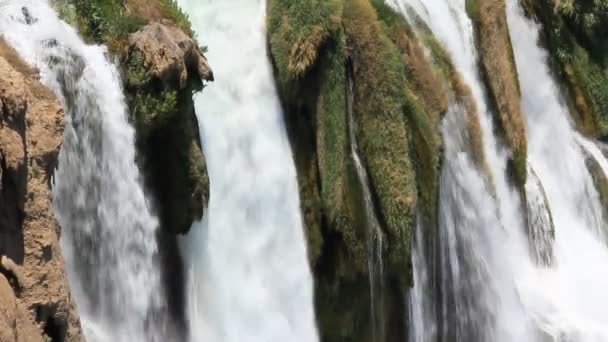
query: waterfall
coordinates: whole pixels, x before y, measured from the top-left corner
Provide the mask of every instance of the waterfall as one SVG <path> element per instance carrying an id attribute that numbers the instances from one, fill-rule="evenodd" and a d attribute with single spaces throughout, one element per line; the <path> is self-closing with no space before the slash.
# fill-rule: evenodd
<path id="1" fill-rule="evenodd" d="M 307 259 L 306 244 L 300 211 L 295 169 L 269 61 L 267 56 L 264 23 L 266 10 L 264 1 L 246 0 L 183 0 L 179 2 L 189 15 L 199 40 L 209 47 L 208 58 L 214 70 L 215 82 L 207 87 L 195 100 L 210 180 L 210 202 L 203 222 L 194 225 L 187 239 L 186 259 L 189 264 L 188 297 L 191 341 L 256 342 L 305 342 L 318 340 L 314 316 L 312 278 Z"/>
<path id="2" fill-rule="evenodd" d="M 551 265 L 553 258 L 554 224 L 547 196 L 542 183 L 532 167 L 528 164 L 527 171 L 528 179 L 525 185 L 525 189 L 527 205 L 528 232 L 531 252 L 534 259 L 541 265 Z"/>
<path id="3" fill-rule="evenodd" d="M 385 341 L 384 325 L 383 292 L 384 286 L 383 263 L 382 252 L 383 254 L 383 234 L 375 210 L 369 183 L 368 174 L 362 163 L 358 153 L 358 146 L 356 136 L 356 124 L 354 120 L 353 109 L 354 104 L 353 85 L 352 77 L 349 73 L 347 77 L 348 82 L 347 87 L 347 105 L 349 134 L 351 151 L 351 155 L 362 190 L 365 210 L 366 214 L 368 261 L 368 271 L 369 275 L 372 333 L 373 341 Z"/>
<path id="4" fill-rule="evenodd" d="M 163 340 L 158 331 L 159 322 L 154 320 L 162 305 L 160 279 L 155 260 L 157 249 L 155 237 L 158 221 L 150 211 L 142 189 L 139 172 L 135 162 L 134 131 L 127 122 L 127 112 L 118 71 L 108 60 L 106 48 L 100 46 L 86 45 L 69 25 L 59 20 L 47 1 L 42 0 L 13 1 L 3 7 L 0 16 L 0 31 L 25 60 L 39 68 L 42 81 L 58 95 L 66 112 L 64 138 L 53 188 L 55 215 L 62 228 L 62 244 L 72 291 L 76 298 L 88 341 L 156 341 Z"/>
<path id="5" fill-rule="evenodd" d="M 546 52 L 538 46 L 539 28 L 526 18 L 516 0 L 507 0 L 507 15 L 522 92 L 522 108 L 526 114 L 529 146 L 529 161 L 536 171 L 545 188 L 555 224 L 554 267 L 548 270 L 540 270 L 517 279 L 522 299 L 529 313 L 545 333 L 556 341 L 608 341 L 608 317 L 605 313 L 608 306 L 608 294 L 605 290 L 608 286 L 608 251 L 601 238 L 604 224 L 601 204 L 591 176 L 585 165 L 585 157 L 579 145 L 580 139 L 571 122 L 567 106 L 560 100 L 562 96 L 549 70 Z"/>
<path id="6" fill-rule="evenodd" d="M 413 11 L 423 20 L 451 55 L 454 65 L 472 91 L 478 110 L 488 170 L 479 170 L 470 162 L 471 154 L 464 139 L 466 112 L 456 104 L 451 105 L 443 121 L 442 132 L 445 147 L 443 167 L 440 180 L 439 225 L 437 266 L 424 259 L 418 264 L 428 269 L 436 269 L 437 274 L 428 274 L 427 281 L 437 277 L 438 287 L 423 294 L 424 300 L 417 298 L 426 284 L 415 284 L 410 305 L 423 306 L 410 308 L 416 325 L 437 327 L 410 335 L 415 342 L 436 340 L 461 342 L 512 341 L 525 341 L 532 328 L 517 294 L 513 279 L 514 265 L 522 259 L 530 260 L 524 229 L 524 223 L 518 194 L 510 185 L 506 175 L 508 151 L 498 143 L 494 133 L 491 111 L 486 101 L 485 88 L 480 78 L 478 60 L 472 24 L 466 12 L 465 0 L 396 0 L 391 3 L 407 17 Z M 489 190 L 483 181 L 489 177 L 485 172 L 491 172 L 493 190 Z M 415 250 L 415 255 L 424 255 L 423 251 Z M 435 329 L 438 336 L 432 336 Z M 425 274 L 417 270 L 416 274 Z"/>
<path id="7" fill-rule="evenodd" d="M 443 136 L 446 148 L 440 186 L 439 275 L 428 274 L 433 269 L 423 252 L 425 246 L 418 242 L 414 245 L 414 263 L 416 283 L 410 297 L 413 329 L 410 333 L 410 341 L 418 342 L 433 341 L 608 341 L 607 316 L 602 313 L 608 305 L 608 296 L 604 290 L 608 285 L 608 252 L 601 235 L 604 230 L 603 209 L 585 162 L 581 145 L 597 160 L 603 170 L 608 163 L 594 145 L 581 138 L 572 127 L 567 107 L 561 102 L 558 89 L 550 73 L 545 52 L 538 46 L 538 27 L 525 18 L 517 0 L 508 0 L 507 15 L 522 92 L 522 108 L 526 117 L 529 152 L 529 177 L 526 185 L 527 215 L 505 176 L 506 153 L 494 137 L 490 112 L 485 99 L 485 90 L 479 76 L 472 26 L 466 14 L 464 0 L 396 0 L 391 3 L 406 16 L 413 11 L 423 20 L 448 50 L 456 67 L 472 90 L 479 109 L 485 149 L 497 196 L 489 196 L 479 185 L 475 169 L 467 167 L 461 152 L 456 153 L 460 128 L 453 123 L 463 114 L 455 113 L 452 104 L 443 123 Z M 547 225 L 554 225 L 553 263 L 537 262 L 547 256 Z M 529 240 L 526 226 L 521 218 L 526 215 L 530 221 L 537 237 Z M 438 276 L 440 283 L 438 292 L 431 288 L 425 292 L 433 276 Z M 494 205 L 498 208 L 496 218 L 488 208 Z"/>

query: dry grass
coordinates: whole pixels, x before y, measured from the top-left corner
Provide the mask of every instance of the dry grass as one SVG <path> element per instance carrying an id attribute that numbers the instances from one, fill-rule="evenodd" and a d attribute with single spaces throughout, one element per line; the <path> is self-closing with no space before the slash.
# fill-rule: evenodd
<path id="1" fill-rule="evenodd" d="M 527 145 L 523 115 L 521 108 L 521 98 L 516 67 L 506 19 L 505 0 L 468 0 L 476 3 L 474 6 L 478 14 L 474 21 L 477 26 L 477 36 L 484 72 L 494 104 L 498 113 L 498 117 L 507 143 L 512 149 L 514 156 L 518 156 L 514 170 L 516 179 L 523 187 L 526 177 L 525 161 L 527 153 Z"/>
<path id="2" fill-rule="evenodd" d="M 392 242 L 388 257 L 389 269 L 409 268 L 411 235 L 417 201 L 417 192 L 414 168 L 412 164 L 408 130 L 404 111 L 406 88 L 405 70 L 402 63 L 399 50 L 382 30 L 375 10 L 368 0 L 350 0 L 344 10 L 344 25 L 349 56 L 352 63 L 354 84 L 355 106 L 355 117 L 358 124 L 357 136 L 359 139 L 361 155 L 368 170 L 373 190 L 377 197 L 377 204 L 389 238 Z M 410 275 L 406 270 L 405 275 Z"/>

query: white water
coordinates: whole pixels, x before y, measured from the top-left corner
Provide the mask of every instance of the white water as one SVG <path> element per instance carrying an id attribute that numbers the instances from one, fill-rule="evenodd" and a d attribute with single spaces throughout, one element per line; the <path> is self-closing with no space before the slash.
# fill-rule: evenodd
<path id="1" fill-rule="evenodd" d="M 555 252 L 555 266 L 549 270 L 520 275 L 517 280 L 522 299 L 527 309 L 545 332 L 559 341 L 608 341 L 608 294 L 605 290 L 608 286 L 608 252 L 599 235 L 604 224 L 601 215 L 602 211 L 598 193 L 594 188 L 592 179 L 585 165 L 585 158 L 577 140 L 580 140 L 571 123 L 567 107 L 560 101 L 561 95 L 548 69 L 546 53 L 537 46 L 538 27 L 526 19 L 516 0 L 508 0 L 507 11 L 514 51 L 520 77 L 523 110 L 527 115 L 529 150 L 529 160 L 544 185 L 552 211 L 556 230 Z"/>
<path id="2" fill-rule="evenodd" d="M 306 245 L 300 212 L 295 169 L 270 66 L 267 56 L 264 25 L 265 1 L 247 0 L 180 0 L 181 7 L 188 13 L 201 43 L 209 46 L 207 56 L 214 71 L 215 80 L 195 99 L 210 179 L 210 200 L 204 223 L 194 225 L 188 239 L 187 261 L 190 265 L 188 291 L 191 341 L 254 342 L 312 342 L 318 340 L 313 309 L 313 283 L 307 259 Z"/>
<path id="3" fill-rule="evenodd" d="M 525 187 L 527 209 L 528 229 L 529 240 L 531 253 L 537 263 L 541 265 L 551 265 L 553 261 L 553 251 L 554 231 L 553 220 L 547 196 L 541 181 L 529 164 L 527 167 L 527 180 Z"/>
<path id="4" fill-rule="evenodd" d="M 530 164 L 539 177 L 529 176 L 527 190 L 533 201 L 539 200 L 544 187 L 555 225 L 554 259 L 550 268 L 536 262 L 535 246 L 530 250 L 521 216 L 520 204 L 504 177 L 505 153 L 493 137 L 489 114 L 483 94 L 483 86 L 477 75 L 478 68 L 471 24 L 466 15 L 464 0 L 397 0 L 397 4 L 404 14 L 408 5 L 423 19 L 452 55 L 454 63 L 472 89 L 480 111 L 486 155 L 497 186 L 497 202 L 492 197 L 467 202 L 475 183 L 471 177 L 475 170 L 453 169 L 457 159 L 449 151 L 454 144 L 453 129 L 444 132 L 446 151 L 441 186 L 441 221 L 454 205 L 445 205 L 455 186 L 463 186 L 455 194 L 459 196 L 454 217 L 446 222 L 456 224 L 451 231 L 442 225 L 440 244 L 450 244 L 455 240 L 469 241 L 472 251 L 456 249 L 447 266 L 455 276 L 448 283 L 442 284 L 440 293 L 455 294 L 455 303 L 444 297 L 438 299 L 443 308 L 434 317 L 427 300 L 435 301 L 436 293 L 422 290 L 429 280 L 428 273 L 416 270 L 415 274 L 421 279 L 412 292 L 412 308 L 414 327 L 426 327 L 431 333 L 416 331 L 411 335 L 411 341 L 431 341 L 433 328 L 437 324 L 441 341 L 581 341 L 585 342 L 608 341 L 608 317 L 605 313 L 608 306 L 608 253 L 599 234 L 603 226 L 599 197 L 584 162 L 584 157 L 569 119 L 567 108 L 561 103 L 558 90 L 550 76 L 545 53 L 537 46 L 538 28 L 525 19 L 515 0 L 508 0 L 508 19 L 522 88 L 522 109 L 526 116 Z M 500 217 L 500 224 L 492 218 L 486 221 L 483 208 L 496 203 Z M 430 268 L 431 264 L 416 252 L 416 267 Z M 449 311 L 455 305 L 456 322 L 445 317 L 446 305 Z M 475 288 L 474 275 L 486 277 L 481 288 Z M 474 235 L 478 228 L 490 233 L 484 239 Z M 445 323 L 456 326 L 456 333 L 441 329 Z M 467 213 L 474 215 L 471 222 L 458 222 L 459 217 L 467 217 Z M 451 172 L 456 183 L 446 183 L 446 174 Z M 541 205 L 537 205 L 537 216 L 547 214 Z M 480 304 L 473 305 L 467 300 L 472 294 Z M 465 270 L 466 278 L 458 278 L 455 271 Z M 444 125 L 449 125 L 451 112 L 447 114 Z M 474 203 L 472 208 L 466 209 L 466 203 Z M 463 326 L 464 335 L 457 328 Z"/>
<path id="5" fill-rule="evenodd" d="M 440 186 L 440 217 L 438 273 L 439 291 L 423 294 L 432 298 L 437 309 L 435 316 L 440 341 L 482 342 L 491 341 L 525 341 L 532 329 L 517 294 L 514 282 L 514 265 L 521 259 L 529 259 L 527 239 L 523 234 L 524 224 L 519 196 L 509 184 L 506 173 L 508 152 L 497 141 L 493 133 L 492 114 L 486 102 L 485 89 L 479 77 L 479 66 L 472 24 L 466 13 L 464 0 L 396 0 L 392 3 L 407 16 L 409 7 L 424 21 L 449 52 L 455 66 L 471 89 L 479 112 L 485 154 L 496 192 L 494 197 L 480 182 L 483 178 L 464 156 L 463 136 L 465 115 L 462 110 L 452 105 L 444 121 L 443 136 L 446 148 Z M 432 336 L 424 333 L 413 341 L 432 341 Z M 414 298 L 411 305 L 422 305 L 425 301 Z M 428 314 L 411 319 L 428 319 Z M 434 268 L 428 261 L 425 267 Z M 415 312 L 421 309 L 410 309 Z"/>
<path id="6" fill-rule="evenodd" d="M 72 28 L 60 20 L 45 0 L 10 1 L 0 12 L 0 32 L 18 51 L 23 58 L 40 69 L 42 79 L 60 98 L 66 113 L 64 138 L 53 188 L 55 213 L 62 228 L 62 245 L 71 284 L 88 340 L 96 342 L 115 341 L 154 341 L 162 339 L 158 328 L 161 324 L 152 319 L 162 305 L 159 274 L 154 263 L 157 248 L 155 238 L 157 221 L 150 211 L 139 180 L 140 176 L 135 162 L 134 131 L 127 122 L 127 112 L 117 70 L 107 59 L 105 47 L 85 45 Z M 26 6 L 33 20 L 29 26 L 26 22 L 21 6 Z"/>

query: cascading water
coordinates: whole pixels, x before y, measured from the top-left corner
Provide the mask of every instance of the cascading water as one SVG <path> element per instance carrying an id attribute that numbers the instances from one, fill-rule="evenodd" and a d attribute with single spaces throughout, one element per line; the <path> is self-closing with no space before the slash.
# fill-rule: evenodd
<path id="1" fill-rule="evenodd" d="M 391 3 L 408 18 L 411 10 L 426 23 L 436 37 L 444 44 L 451 56 L 455 66 L 471 89 L 478 109 L 488 170 L 479 170 L 470 163 L 465 135 L 467 115 L 457 104 L 451 105 L 443 124 L 442 134 L 446 148 L 440 184 L 438 255 L 437 265 L 432 265 L 423 258 L 423 251 L 417 250 L 413 253 L 419 258 L 418 265 L 430 269 L 437 269 L 437 275 L 416 270 L 415 274 L 427 274 L 420 284 L 416 284 L 410 301 L 413 325 L 435 328 L 410 334 L 412 341 L 506 341 L 525 341 L 531 330 L 529 322 L 517 295 L 513 281 L 513 264 L 521 258 L 530 258 L 523 234 L 523 222 L 519 197 L 509 184 L 506 173 L 508 152 L 499 144 L 493 133 L 492 113 L 488 109 L 485 96 L 485 90 L 478 73 L 479 69 L 472 24 L 466 13 L 465 0 L 396 0 Z M 438 287 L 431 293 L 424 293 L 420 288 L 433 277 L 437 277 Z M 488 175 L 493 180 L 492 189 L 488 189 L 487 183 Z M 505 227 L 519 232 L 507 235 Z"/>
<path id="2" fill-rule="evenodd" d="M 313 342 L 318 340 L 314 317 L 312 279 L 306 255 L 306 246 L 300 213 L 295 169 L 270 66 L 267 58 L 264 26 L 265 2 L 250 0 L 183 0 L 179 2 L 189 15 L 199 39 L 209 46 L 208 59 L 214 70 L 215 82 L 195 99 L 210 179 L 210 203 L 203 223 L 194 225 L 188 239 L 187 260 L 190 264 L 188 292 L 191 341 Z"/>
<path id="3" fill-rule="evenodd" d="M 154 264 L 157 250 L 155 233 L 158 223 L 150 211 L 140 181 L 140 176 L 135 162 L 134 131 L 128 124 L 126 107 L 117 69 L 108 61 L 105 47 L 85 45 L 72 28 L 60 20 L 46 1 L 42 0 L 12 1 L 2 8 L 0 19 L 0 32 L 18 51 L 23 58 L 40 69 L 42 81 L 50 87 L 61 100 L 66 113 L 64 138 L 53 188 L 55 214 L 63 230 L 62 244 L 73 292 L 76 298 L 88 341 L 155 341 L 164 339 L 159 330 L 160 323 L 154 319 L 162 305 L 159 272 Z"/>
<path id="4" fill-rule="evenodd" d="M 496 197 L 483 195 L 483 189 L 475 187 L 475 169 L 462 167 L 461 153 L 454 153 L 459 127 L 452 125 L 454 107 L 450 108 L 443 124 L 443 135 L 446 148 L 440 187 L 440 209 L 439 276 L 441 283 L 439 293 L 427 293 L 423 290 L 432 276 L 425 270 L 431 268 L 421 251 L 425 247 L 419 243 L 415 246 L 414 257 L 415 272 L 416 283 L 411 296 L 412 329 L 410 341 L 539 341 L 608 341 L 606 316 L 602 313 L 608 305 L 608 296 L 604 290 L 608 285 L 608 253 L 600 235 L 603 230 L 602 208 L 591 177 L 586 167 L 580 144 L 602 164 L 606 159 L 579 137 L 569 121 L 567 108 L 559 101 L 559 91 L 550 75 L 545 54 L 537 45 L 538 29 L 525 18 L 516 0 L 508 0 L 507 12 L 511 36 L 521 83 L 523 110 L 526 116 L 530 169 L 526 187 L 529 223 L 540 223 L 539 239 L 532 239 L 530 249 L 520 202 L 505 178 L 505 153 L 494 137 L 481 83 L 477 75 L 478 69 L 471 24 L 466 14 L 464 0 L 398 0 L 393 2 L 406 16 L 411 9 L 425 22 L 448 49 L 457 68 L 471 87 L 480 111 L 485 149 L 496 189 Z M 548 241 L 547 226 L 552 219 L 555 230 L 552 263 L 545 259 Z M 498 207 L 498 217 L 483 209 L 494 204 Z"/>
<path id="5" fill-rule="evenodd" d="M 531 252 L 536 261 L 542 265 L 551 265 L 553 258 L 554 224 L 547 196 L 541 181 L 536 174 L 532 167 L 529 164 L 527 170 L 528 179 L 525 185 L 527 208 L 528 232 Z"/>
<path id="6" fill-rule="evenodd" d="M 362 190 L 367 223 L 368 273 L 369 271 L 372 335 L 373 341 L 385 341 L 383 309 L 383 292 L 384 286 L 383 263 L 382 252 L 383 254 L 383 235 L 380 224 L 376 215 L 371 193 L 367 172 L 363 166 L 358 153 L 358 146 L 356 136 L 356 129 L 353 112 L 354 99 L 352 78 L 348 74 L 347 102 L 347 106 L 349 125 L 349 136 L 350 140 L 351 154 L 357 174 Z"/>
<path id="7" fill-rule="evenodd" d="M 605 313 L 608 302 L 608 251 L 601 237 L 605 223 L 602 219 L 602 209 L 599 197 L 585 163 L 585 157 L 579 145 L 581 140 L 571 124 L 567 107 L 560 100 L 561 96 L 548 67 L 546 54 L 538 45 L 539 31 L 537 26 L 526 18 L 516 0 L 507 0 L 507 16 L 521 85 L 523 109 L 527 116 L 529 159 L 545 189 L 552 212 L 555 225 L 555 241 L 554 246 L 555 264 L 552 268 L 518 276 L 518 287 L 527 310 L 544 332 L 556 341 L 608 341 L 608 317 Z M 605 158 L 598 154 L 600 160 Z"/>

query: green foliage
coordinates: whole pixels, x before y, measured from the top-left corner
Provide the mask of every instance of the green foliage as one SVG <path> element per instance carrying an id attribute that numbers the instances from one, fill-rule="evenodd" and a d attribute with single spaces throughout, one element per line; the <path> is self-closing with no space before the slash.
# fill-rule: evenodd
<path id="1" fill-rule="evenodd" d="M 572 112 L 580 130 L 587 134 L 598 136 L 608 136 L 608 0 L 563 0 L 556 2 L 546 0 L 536 3 L 532 8 L 536 17 L 542 22 L 547 43 L 554 66 L 567 85 L 571 99 L 576 110 Z"/>
<path id="2" fill-rule="evenodd" d="M 579 27 L 581 31 L 594 35 L 596 30 L 605 30 L 605 27 L 600 27 L 608 23 L 608 0 L 561 0 L 556 3 L 556 9 L 559 14 L 569 19 Z"/>
<path id="3" fill-rule="evenodd" d="M 177 104 L 177 91 L 169 89 L 161 91 L 159 94 L 150 94 L 146 93 L 142 94 L 137 94 L 132 100 L 132 106 L 136 123 L 143 131 L 144 135 L 148 134 L 153 130 L 164 125 L 176 112 Z"/>
<path id="4" fill-rule="evenodd" d="M 175 0 L 150 0 L 145 2 L 138 0 L 55 0 L 55 5 L 61 17 L 78 26 L 79 30 L 86 38 L 99 43 L 105 43 L 114 52 L 120 52 L 129 34 L 134 33 L 151 20 L 167 19 L 173 22 L 187 34 L 193 37 L 193 33 L 188 17 L 181 9 Z M 152 8 L 161 17 L 146 17 L 149 13 L 130 10 L 131 7 L 135 8 L 144 7 Z"/>
<path id="5" fill-rule="evenodd" d="M 193 37 L 194 35 L 188 15 L 183 11 L 179 5 L 176 0 L 159 0 L 164 11 L 163 16 L 167 19 L 171 20 L 187 34 Z"/>
<path id="6" fill-rule="evenodd" d="M 600 132 L 608 133 L 608 67 L 603 67 L 592 60 L 584 49 L 577 47 L 574 51 L 570 64 L 574 73 L 574 77 L 575 81 L 584 93 L 587 101 L 590 104 L 593 115 Z"/>
<path id="7" fill-rule="evenodd" d="M 126 63 L 124 67 L 125 73 L 125 83 L 129 89 L 135 89 L 148 86 L 151 81 L 152 81 L 152 77 L 147 69 L 144 67 L 143 58 L 140 54 L 132 54 Z"/>
<path id="8" fill-rule="evenodd" d="M 119 40 L 125 39 L 127 35 L 136 31 L 141 27 L 146 24 L 147 20 L 136 15 L 128 14 L 125 10 L 124 4 L 122 0 L 72 0 L 74 7 L 78 16 L 78 25 L 82 34 L 91 39 L 98 42 L 104 42 L 110 45 Z"/>
<path id="9" fill-rule="evenodd" d="M 320 88 L 317 108 L 317 148 L 321 187 L 321 193 L 324 207 L 328 209 L 330 213 L 341 206 L 341 195 L 346 185 L 343 178 L 346 174 L 347 160 L 351 157 L 348 153 L 349 148 L 346 89 L 345 64 L 344 46 L 328 49 L 320 64 Z M 336 217 L 333 213 L 329 217 Z"/>

